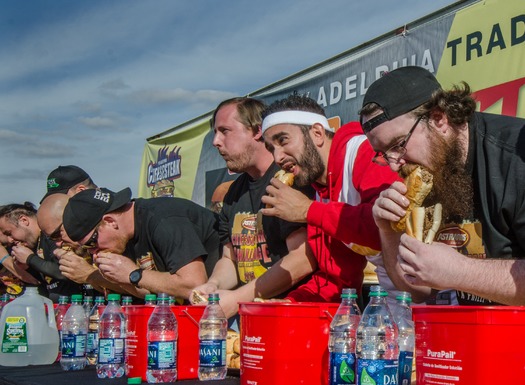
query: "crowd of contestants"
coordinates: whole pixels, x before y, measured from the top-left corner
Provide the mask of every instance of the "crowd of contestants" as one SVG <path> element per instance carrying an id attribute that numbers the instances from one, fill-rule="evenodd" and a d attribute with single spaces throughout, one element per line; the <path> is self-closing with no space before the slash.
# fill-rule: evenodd
<path id="1" fill-rule="evenodd" d="M 238 313 L 238 303 L 260 298 L 277 301 L 338 302 L 343 287 L 356 288 L 361 295 L 366 265 L 374 267 L 378 281 L 394 299 L 398 290 L 409 291 L 417 302 L 429 301 L 442 290 L 454 290 L 460 304 L 497 304 L 520 305 L 525 304 L 524 265 L 525 233 L 525 147 L 522 139 L 523 119 L 475 112 L 476 104 L 466 83 L 445 92 L 431 73 L 419 67 L 404 67 L 386 74 L 368 87 L 359 118 L 340 127 L 331 127 L 320 104 L 308 97 L 295 94 L 266 106 L 258 99 L 243 97 L 224 100 L 216 109 L 212 117 L 213 143 L 230 171 L 239 174 L 226 191 L 215 211 L 178 197 L 133 198 L 129 188 L 117 192 L 96 185 L 86 171 L 74 165 L 60 166 L 48 173 L 46 194 L 37 207 L 30 202 L 0 205 L 0 237 L 1 289 L 14 297 L 22 294 L 24 285 L 38 286 L 40 293 L 57 302 L 59 295 L 97 295 L 115 292 L 133 296 L 137 304 L 149 293 L 167 293 L 182 302 L 195 302 L 195 296 L 218 292 L 228 318 Z M 480 251 L 437 242 L 428 245 L 392 229 L 389 222 L 401 219 L 408 205 L 403 177 L 418 164 L 434 174 L 434 187 L 427 204 L 443 204 L 443 228 L 458 226 L 479 242 Z M 280 168 L 294 175 L 294 185 L 290 187 L 273 177 Z"/>

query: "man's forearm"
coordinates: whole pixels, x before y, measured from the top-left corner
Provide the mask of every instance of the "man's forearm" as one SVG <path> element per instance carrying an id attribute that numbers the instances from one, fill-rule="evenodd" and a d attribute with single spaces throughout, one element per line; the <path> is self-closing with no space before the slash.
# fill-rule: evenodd
<path id="1" fill-rule="evenodd" d="M 430 287 L 410 285 L 404 278 L 404 273 L 401 269 L 398 260 L 398 253 L 401 233 L 380 231 L 382 253 L 385 269 L 391 281 L 398 290 L 406 291 L 411 293 L 413 301 L 416 303 L 424 302 L 431 294 L 432 291 Z"/>
<path id="2" fill-rule="evenodd" d="M 217 286 L 217 289 L 226 290 L 230 290 L 236 288 L 238 285 L 238 281 L 236 267 L 234 262 L 229 258 L 222 256 L 216 264 L 211 275 L 208 280 L 208 284 L 212 284 Z"/>

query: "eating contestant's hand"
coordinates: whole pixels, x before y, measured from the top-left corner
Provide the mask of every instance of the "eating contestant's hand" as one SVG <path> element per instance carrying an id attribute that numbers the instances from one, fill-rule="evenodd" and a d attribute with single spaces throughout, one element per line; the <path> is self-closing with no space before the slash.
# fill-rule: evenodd
<path id="1" fill-rule="evenodd" d="M 112 281 L 122 284 L 129 284 L 129 276 L 132 271 L 137 269 L 137 266 L 134 261 L 122 255 L 103 251 L 94 255 L 94 261 L 105 278 Z"/>

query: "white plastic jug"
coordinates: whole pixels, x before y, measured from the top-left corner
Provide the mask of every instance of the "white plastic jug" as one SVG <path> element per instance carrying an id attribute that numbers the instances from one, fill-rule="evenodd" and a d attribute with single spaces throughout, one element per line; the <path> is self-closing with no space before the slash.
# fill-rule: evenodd
<path id="1" fill-rule="evenodd" d="M 3 309 L 0 320 L 0 365 L 7 366 L 19 366 L 52 364 L 56 359 L 58 352 L 59 341 L 52 301 L 39 295 L 36 287 L 26 287 L 24 294 L 6 305 Z"/>

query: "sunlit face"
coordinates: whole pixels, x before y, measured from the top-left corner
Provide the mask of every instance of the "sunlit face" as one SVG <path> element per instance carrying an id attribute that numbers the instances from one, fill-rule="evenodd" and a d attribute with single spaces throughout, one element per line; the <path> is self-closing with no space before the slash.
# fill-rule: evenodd
<path id="1" fill-rule="evenodd" d="M 252 156 L 257 140 L 251 130 L 243 125 L 238 119 L 237 105 L 233 104 L 223 106 L 217 113 L 215 121 L 213 145 L 215 146 L 225 161 L 229 170 L 240 173 L 248 170 L 253 164 Z"/>
<path id="2" fill-rule="evenodd" d="M 107 251 L 122 255 L 124 252 L 129 239 L 119 230 L 107 225 L 107 224 L 103 222 L 92 231 L 91 231 L 82 239 L 78 242 L 82 247 L 88 250 L 92 255 L 100 251 Z"/>
<path id="3" fill-rule="evenodd" d="M 0 230 L 4 235 L 7 239 L 7 242 L 13 244 L 20 244 L 32 249 L 36 247 L 40 233 L 33 234 L 31 230 L 30 224 L 32 219 L 27 217 L 23 215 L 18 220 L 16 224 L 10 221 L 5 217 L 0 218 Z"/>
<path id="4" fill-rule="evenodd" d="M 310 136 L 304 134 L 299 126 L 290 124 L 281 124 L 270 127 L 266 130 L 263 135 L 265 142 L 266 148 L 273 154 L 275 162 L 286 171 L 294 174 L 295 184 L 299 186 L 306 186 L 316 181 L 323 175 L 325 168 L 324 164 Z"/>
<path id="5" fill-rule="evenodd" d="M 428 144 L 428 139 L 424 132 L 424 121 L 417 118 L 413 115 L 408 113 L 385 122 L 372 129 L 366 135 L 374 150 L 380 154 L 386 153 L 390 155 L 388 165 L 393 170 L 397 172 L 406 164 L 418 164 L 428 168 L 430 166 L 428 157 L 430 152 Z M 368 117 L 364 117 L 363 122 L 365 122 L 377 115 L 377 113 Z M 396 148 L 403 148 L 403 151 L 397 151 Z M 401 158 L 398 154 L 402 154 Z"/>

